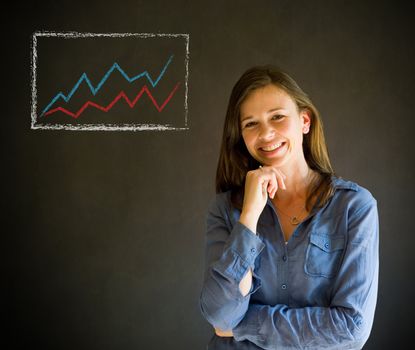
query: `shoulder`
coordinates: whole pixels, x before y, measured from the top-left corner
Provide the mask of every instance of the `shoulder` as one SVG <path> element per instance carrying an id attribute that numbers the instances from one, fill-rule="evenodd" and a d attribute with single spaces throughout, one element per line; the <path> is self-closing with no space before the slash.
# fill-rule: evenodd
<path id="1" fill-rule="evenodd" d="M 215 217 L 221 217 L 225 218 L 229 216 L 230 206 L 230 191 L 225 192 L 217 193 L 216 193 L 209 199 L 208 206 L 207 214 L 208 218 Z"/>
<path id="2" fill-rule="evenodd" d="M 353 181 L 344 179 L 344 178 L 336 176 L 332 176 L 332 183 L 334 190 L 333 200 L 338 206 L 342 207 L 346 207 L 350 210 L 356 212 L 366 207 L 371 206 L 376 206 L 377 201 L 373 195 L 368 189 L 357 183 Z"/>
<path id="3" fill-rule="evenodd" d="M 328 216 L 334 219 L 336 227 L 343 227 L 347 228 L 348 239 L 350 242 L 368 245 L 371 238 L 378 241 L 379 222 L 377 205 L 377 201 L 371 192 L 367 188 L 352 181 L 345 180 L 337 177 L 332 179 L 335 190 L 333 197 L 328 209 L 327 214 L 336 214 Z"/>
<path id="4" fill-rule="evenodd" d="M 234 222 L 239 221 L 240 211 L 233 207 L 231 199 L 231 190 L 225 192 L 217 193 L 210 198 L 208 206 L 207 217 L 207 221 L 220 219 L 224 221 L 231 227 L 236 223 Z"/>
<path id="5" fill-rule="evenodd" d="M 209 211 L 220 209 L 225 209 L 229 208 L 230 204 L 230 197 L 231 191 L 225 191 L 227 192 L 222 192 L 214 194 L 209 200 L 209 202 L 208 207 Z"/>
<path id="6" fill-rule="evenodd" d="M 368 244 L 370 237 L 377 237 L 378 223 L 377 202 L 375 198 L 369 190 L 363 186 L 353 181 L 347 180 L 340 177 L 332 176 L 332 184 L 334 189 L 334 193 L 325 206 L 319 211 L 315 217 L 313 229 L 319 232 L 329 233 L 335 235 L 344 235 L 348 237 L 347 241 L 356 243 L 367 242 L 362 244 Z"/>

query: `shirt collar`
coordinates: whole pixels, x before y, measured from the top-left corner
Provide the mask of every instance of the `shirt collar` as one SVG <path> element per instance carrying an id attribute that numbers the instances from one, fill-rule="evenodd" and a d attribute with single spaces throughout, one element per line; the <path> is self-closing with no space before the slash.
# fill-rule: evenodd
<path id="1" fill-rule="evenodd" d="M 348 189 L 356 191 L 358 191 L 358 187 L 357 184 L 351 181 L 344 180 L 343 178 L 332 175 L 332 182 L 333 186 L 336 190 L 339 189 Z"/>
<path id="2" fill-rule="evenodd" d="M 332 183 L 335 191 L 339 189 L 343 189 L 350 190 L 358 191 L 358 186 L 355 182 L 345 180 L 341 177 L 335 176 L 337 175 L 333 175 L 331 176 L 332 180 Z M 267 204 L 274 208 L 272 201 L 268 195 Z"/>

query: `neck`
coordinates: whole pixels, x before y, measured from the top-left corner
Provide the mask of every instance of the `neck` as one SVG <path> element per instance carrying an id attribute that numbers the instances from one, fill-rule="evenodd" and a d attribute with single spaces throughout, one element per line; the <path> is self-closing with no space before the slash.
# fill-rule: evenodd
<path id="1" fill-rule="evenodd" d="M 304 202 L 306 199 L 308 187 L 311 182 L 314 173 L 308 166 L 308 165 L 303 157 L 300 162 L 296 162 L 296 164 L 291 164 L 281 168 L 281 170 L 286 176 L 284 182 L 286 186 L 286 190 L 278 190 L 274 199 L 278 202 L 290 203 L 299 202 Z"/>

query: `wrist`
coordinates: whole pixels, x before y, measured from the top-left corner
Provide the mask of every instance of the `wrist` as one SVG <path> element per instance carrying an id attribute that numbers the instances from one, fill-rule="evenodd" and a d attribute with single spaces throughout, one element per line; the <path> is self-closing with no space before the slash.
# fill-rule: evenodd
<path id="1" fill-rule="evenodd" d="M 240 216 L 239 222 L 241 223 L 248 228 L 254 233 L 256 234 L 256 228 L 259 217 L 259 215 L 255 213 L 243 210 Z"/>

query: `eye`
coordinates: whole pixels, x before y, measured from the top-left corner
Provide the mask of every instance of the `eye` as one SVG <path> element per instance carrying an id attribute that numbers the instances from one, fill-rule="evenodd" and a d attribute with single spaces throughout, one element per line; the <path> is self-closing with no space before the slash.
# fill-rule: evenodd
<path id="1" fill-rule="evenodd" d="M 256 122 L 252 121 L 247 123 L 242 127 L 245 128 L 250 128 L 256 125 L 258 123 Z"/>
<path id="2" fill-rule="evenodd" d="M 279 120 L 284 118 L 284 115 L 283 115 L 275 114 L 277 115 L 273 115 L 272 118 L 274 120 Z"/>

